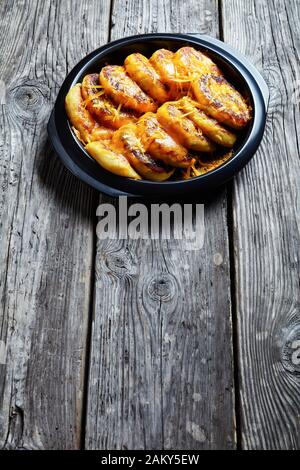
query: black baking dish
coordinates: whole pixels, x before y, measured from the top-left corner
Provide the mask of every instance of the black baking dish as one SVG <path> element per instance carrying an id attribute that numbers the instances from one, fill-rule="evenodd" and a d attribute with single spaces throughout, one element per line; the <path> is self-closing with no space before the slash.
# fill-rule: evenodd
<path id="1" fill-rule="evenodd" d="M 195 192 L 204 193 L 210 193 L 216 188 L 232 178 L 252 157 L 258 148 L 264 132 L 269 95 L 268 88 L 263 78 L 251 63 L 239 53 L 229 46 L 218 40 L 207 36 L 195 34 L 162 34 L 145 34 L 121 39 L 107 44 L 91 53 L 78 63 L 69 74 L 62 85 L 48 124 L 48 134 L 55 150 L 67 168 L 75 175 L 98 190 L 111 196 L 130 195 L 163 197 L 174 196 L 182 197 Z M 127 55 L 134 52 L 140 52 L 149 57 L 156 49 L 161 48 L 176 50 L 185 45 L 190 45 L 208 54 L 220 67 L 228 78 L 248 99 L 253 109 L 253 119 L 249 126 L 240 139 L 237 147 L 232 158 L 218 168 L 204 175 L 187 180 L 158 182 L 131 179 L 112 174 L 100 167 L 88 154 L 74 135 L 69 124 L 65 110 L 65 97 L 69 89 L 78 82 L 82 81 L 84 75 L 100 71 L 101 67 L 106 64 L 122 64 Z"/>

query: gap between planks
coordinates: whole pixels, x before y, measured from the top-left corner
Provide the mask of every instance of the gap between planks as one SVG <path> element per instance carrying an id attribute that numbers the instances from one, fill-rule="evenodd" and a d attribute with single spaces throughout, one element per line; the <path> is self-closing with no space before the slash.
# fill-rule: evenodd
<path id="1" fill-rule="evenodd" d="M 240 404 L 240 396 L 239 392 L 240 384 L 239 376 L 238 337 L 237 313 L 236 298 L 236 277 L 234 257 L 234 249 L 233 242 L 234 238 L 233 219 L 233 183 L 231 181 L 227 183 L 227 223 L 228 231 L 229 253 L 230 277 L 231 310 L 232 334 L 232 348 L 234 383 L 234 405 L 236 436 L 236 447 L 239 451 L 242 447 L 241 425 Z M 224 42 L 223 13 L 223 0 L 218 0 L 219 37 Z"/>
<path id="2" fill-rule="evenodd" d="M 89 304 L 87 328 L 86 343 L 86 353 L 84 369 L 84 382 L 82 400 L 81 426 L 80 433 L 80 450 L 85 450 L 86 429 L 87 419 L 89 379 L 90 362 L 92 347 L 92 329 L 94 314 L 95 287 L 96 281 L 96 267 L 97 245 L 97 239 L 96 232 L 97 220 L 96 211 L 97 207 L 95 207 L 93 218 L 93 228 L 92 263 L 91 282 L 90 291 L 90 300 Z M 108 29 L 107 42 L 110 42 L 111 38 L 112 20 L 114 0 L 110 0 L 108 23 Z M 97 201 L 99 204 L 99 197 L 97 197 Z"/>

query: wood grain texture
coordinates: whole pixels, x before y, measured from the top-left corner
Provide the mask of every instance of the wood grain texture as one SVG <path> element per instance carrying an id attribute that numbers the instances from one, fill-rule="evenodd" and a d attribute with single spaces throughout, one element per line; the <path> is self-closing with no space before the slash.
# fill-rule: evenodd
<path id="1" fill-rule="evenodd" d="M 242 447 L 249 449 L 300 449 L 300 314 L 299 259 L 300 235 L 299 231 L 300 169 L 298 133 L 299 121 L 300 75 L 299 58 L 300 36 L 299 32 L 300 10 L 299 1 L 251 1 L 225 0 L 223 4 L 223 19 L 224 39 L 243 52 L 261 69 L 270 87 L 271 96 L 266 130 L 263 142 L 256 156 L 235 181 L 233 194 L 234 246 L 236 277 L 236 302 L 238 326 Z"/>
<path id="2" fill-rule="evenodd" d="M 0 5 L 0 65 L 1 89 L 0 127 L 1 131 L 0 190 L 0 282 L 1 316 L 0 357 L 0 447 L 5 448 L 32 449 L 78 448 L 80 443 L 84 362 L 93 259 L 93 218 L 95 207 L 95 193 L 69 174 L 62 166 L 51 150 L 46 133 L 46 124 L 60 85 L 69 69 L 88 52 L 107 40 L 109 6 L 107 2 L 89 1 L 74 2 L 70 0 L 53 2 L 47 0 L 2 1 Z"/>
<path id="3" fill-rule="evenodd" d="M 227 227 L 227 209 L 226 192 L 215 197 L 215 202 L 205 204 L 205 242 L 202 250 L 190 251 L 185 240 L 123 240 L 97 241 L 94 319 L 92 329 L 92 345 L 89 380 L 86 438 L 86 448 L 91 449 L 164 449 L 233 448 L 235 444 L 231 332 L 230 284 Z M 114 1 L 112 15 L 112 39 L 144 32 L 200 32 L 218 35 L 218 14 L 217 3 L 213 1 L 163 1 Z M 102 196 L 100 202 L 116 202 Z"/>

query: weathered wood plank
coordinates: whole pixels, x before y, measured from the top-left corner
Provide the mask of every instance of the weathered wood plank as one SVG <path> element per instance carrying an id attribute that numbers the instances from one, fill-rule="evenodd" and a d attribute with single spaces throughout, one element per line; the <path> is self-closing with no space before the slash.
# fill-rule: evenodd
<path id="1" fill-rule="evenodd" d="M 92 345 L 89 384 L 86 447 L 92 449 L 131 449 L 144 448 L 148 449 L 231 448 L 235 446 L 233 411 L 233 377 L 232 372 L 229 263 L 227 229 L 226 193 L 222 192 L 214 202 L 205 205 L 205 242 L 202 250 L 190 251 L 185 240 L 123 240 L 97 241 L 95 307 L 92 331 Z M 215 1 L 163 1 L 114 1 L 112 21 L 112 39 L 132 34 L 160 31 L 195 32 L 218 34 L 218 9 Z M 101 198 L 100 202 L 115 202 L 107 198 Z"/>
<path id="2" fill-rule="evenodd" d="M 0 5 L 0 72 L 2 91 L 0 115 L 1 124 L 0 197 L 1 230 L 0 253 L 1 336 L 0 349 L 0 447 L 5 448 L 78 448 L 80 443 L 84 363 L 93 258 L 93 225 L 96 194 L 73 177 L 64 169 L 50 149 L 46 134 L 46 124 L 60 85 L 69 69 L 85 54 L 107 40 L 109 13 L 109 3 L 87 0 L 79 2 L 70 1 L 2 1 Z"/>
<path id="3" fill-rule="evenodd" d="M 271 96 L 268 120 L 264 141 L 254 159 L 235 181 L 233 194 L 234 246 L 236 274 L 236 299 L 239 345 L 240 401 L 243 447 L 253 449 L 294 449 L 300 447 L 300 377 L 299 373 L 300 331 L 299 249 L 300 245 L 299 222 L 299 189 L 300 171 L 298 135 L 300 84 L 299 50 L 300 44 L 299 22 L 300 18 L 300 6 L 298 1 L 248 1 L 226 0 L 223 4 L 224 39 L 243 52 L 261 69 L 270 86 Z"/>

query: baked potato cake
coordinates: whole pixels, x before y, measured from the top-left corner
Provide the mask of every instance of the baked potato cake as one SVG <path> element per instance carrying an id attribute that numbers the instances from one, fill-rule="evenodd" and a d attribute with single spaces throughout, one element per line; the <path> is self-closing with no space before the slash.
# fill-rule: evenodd
<path id="1" fill-rule="evenodd" d="M 84 105 L 82 94 L 82 87 L 80 82 L 70 89 L 65 99 L 65 108 L 69 119 L 76 132 L 75 132 L 79 139 L 84 143 L 106 139 L 110 139 L 112 137 L 113 131 L 98 124 Z"/>
<path id="2" fill-rule="evenodd" d="M 235 129 L 240 129 L 246 126 L 249 122 L 251 118 L 251 109 L 241 94 L 222 76 L 213 74 L 206 74 L 202 75 L 192 82 L 193 91 L 200 108 L 217 120 Z"/>
<path id="3" fill-rule="evenodd" d="M 222 146 L 231 148 L 234 144 L 237 138 L 235 134 L 223 126 L 215 119 L 207 115 L 205 112 L 198 108 L 198 103 L 194 101 L 187 97 L 183 97 L 178 103 L 179 107 L 183 110 L 194 123 L 198 127 L 202 130 L 203 134 L 205 135 L 213 141 Z"/>
<path id="4" fill-rule="evenodd" d="M 176 167 L 186 167 L 190 165 L 192 161 L 191 157 L 190 157 L 186 148 L 176 142 L 163 128 L 158 121 L 156 114 L 152 113 L 146 113 L 140 118 L 136 124 L 139 137 L 144 148 L 154 159 L 161 160 L 166 164 Z"/>
<path id="5" fill-rule="evenodd" d="M 188 149 L 195 151 L 206 152 L 211 152 L 215 150 L 215 147 L 213 143 L 203 135 L 202 131 L 196 127 L 194 123 L 183 113 L 177 101 L 172 102 L 166 102 L 157 110 L 157 119 L 163 127 L 176 141 Z"/>
<path id="6" fill-rule="evenodd" d="M 150 62 L 146 57 L 139 53 L 133 53 L 126 57 L 124 64 L 127 73 L 139 86 L 142 90 L 159 103 L 162 103 L 170 99 L 168 91 L 166 87 L 162 82 L 158 74 L 155 69 Z"/>
<path id="7" fill-rule="evenodd" d="M 146 179 L 154 181 L 163 181 L 168 179 L 173 174 L 175 169 L 161 165 L 156 161 L 147 153 L 145 151 L 137 134 L 137 127 L 133 124 L 129 124 L 121 127 L 119 130 L 115 131 L 112 141 L 113 147 L 124 154 L 134 169 Z"/>
<path id="8" fill-rule="evenodd" d="M 160 49 L 155 51 L 149 60 L 153 66 L 157 71 L 160 77 L 162 82 L 168 87 L 169 91 L 169 95 L 171 99 L 175 100 L 185 95 L 189 86 L 189 80 L 186 79 L 186 77 L 181 78 L 175 66 L 174 59 L 174 53 L 168 50 L 164 49 Z"/>
<path id="9" fill-rule="evenodd" d="M 108 65 L 103 67 L 100 73 L 100 82 L 108 96 L 109 96 L 117 103 L 133 110 L 141 114 L 150 111 L 156 111 L 157 107 L 152 98 L 145 94 L 137 84 L 128 76 L 124 67 L 116 65 Z"/>
<path id="10" fill-rule="evenodd" d="M 120 176 L 124 176 L 136 179 L 141 179 L 141 177 L 137 174 L 128 161 L 125 156 L 109 147 L 105 143 L 97 141 L 87 143 L 86 148 L 87 152 L 104 168 L 112 173 Z"/>
<path id="11" fill-rule="evenodd" d="M 173 82 L 176 77 L 176 73 L 175 66 L 173 61 L 174 53 L 166 49 L 159 49 L 153 53 L 149 60 L 150 62 L 158 73 L 160 77 L 162 82 L 169 85 L 173 83 Z"/>
<path id="12" fill-rule="evenodd" d="M 85 76 L 82 82 L 82 95 L 84 99 L 84 104 L 97 121 L 106 126 L 116 129 L 128 123 L 137 121 L 137 117 L 131 112 L 116 106 L 104 93 L 105 92 L 99 82 L 99 74 L 90 74 Z"/>
<path id="13" fill-rule="evenodd" d="M 192 47 L 181 47 L 174 55 L 173 60 L 179 77 L 187 79 L 191 79 L 195 78 L 199 75 L 205 73 L 213 73 L 216 75 L 222 75 L 221 72 L 215 63 L 207 56 L 201 52 L 197 50 Z"/>

